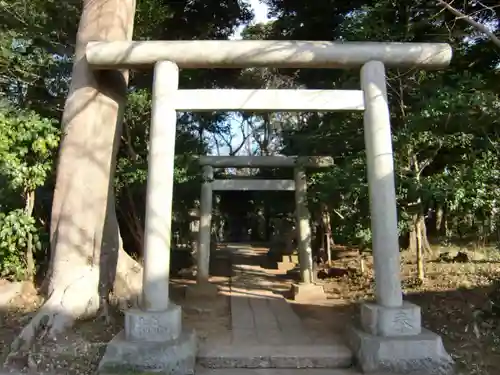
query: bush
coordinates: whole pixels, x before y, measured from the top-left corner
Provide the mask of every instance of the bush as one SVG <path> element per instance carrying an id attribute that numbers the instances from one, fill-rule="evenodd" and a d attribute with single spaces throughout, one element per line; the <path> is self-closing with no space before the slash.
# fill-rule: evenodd
<path id="1" fill-rule="evenodd" d="M 23 280 L 32 277 L 34 273 L 34 253 L 42 249 L 41 234 L 41 228 L 37 226 L 35 218 L 26 214 L 22 209 L 17 209 L 5 214 L 0 212 L 0 276 L 16 280 Z"/>
<path id="2" fill-rule="evenodd" d="M 20 111 L 4 105 L 0 107 L 0 277 L 7 277 L 11 279 L 32 279 L 36 270 L 35 261 L 36 252 L 41 250 L 44 231 L 41 220 L 34 216 L 35 208 L 35 191 L 45 184 L 52 171 L 54 154 L 59 142 L 59 131 L 51 120 L 43 118 L 34 112 Z"/>

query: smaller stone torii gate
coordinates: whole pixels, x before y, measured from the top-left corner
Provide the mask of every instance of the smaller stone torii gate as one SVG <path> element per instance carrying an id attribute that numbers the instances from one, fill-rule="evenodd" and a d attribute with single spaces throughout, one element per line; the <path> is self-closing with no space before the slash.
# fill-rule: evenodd
<path id="1" fill-rule="evenodd" d="M 440 336 L 422 328 L 420 307 L 403 300 L 400 276 L 400 261 L 390 117 L 387 97 L 385 67 L 439 69 L 448 66 L 453 52 L 448 44 L 355 42 L 349 43 L 294 41 L 253 41 L 156 41 L 134 42 L 126 41 L 92 42 L 87 45 L 86 58 L 91 69 L 121 69 L 154 68 L 153 101 L 150 135 L 144 251 L 144 276 L 141 308 L 125 311 L 125 329 L 110 342 L 100 365 L 100 372 L 154 371 L 174 375 L 193 374 L 196 354 L 196 335 L 181 328 L 181 308 L 169 301 L 169 273 L 176 115 L 176 111 L 248 110 L 319 111 L 354 110 L 364 111 L 364 132 L 366 149 L 375 276 L 375 302 L 361 304 L 361 322 L 349 330 L 348 340 L 359 367 L 365 372 L 380 372 L 413 373 L 430 371 L 435 374 L 449 374 L 452 370 L 452 360 L 445 350 Z M 340 91 L 336 90 L 178 90 L 179 68 L 242 68 L 251 66 L 281 68 L 361 68 L 361 90 Z"/>
<path id="2" fill-rule="evenodd" d="M 325 297 L 322 287 L 314 284 L 311 242 L 311 234 L 309 222 L 309 213 L 307 205 L 307 185 L 305 168 L 320 168 L 332 166 L 334 160 L 330 157 L 317 157 L 306 156 L 302 157 L 288 156 L 201 156 L 198 161 L 203 170 L 203 181 L 201 190 L 199 239 L 198 243 L 197 264 L 198 271 L 197 276 L 196 294 L 211 294 L 215 289 L 209 282 L 209 266 L 213 191 L 228 191 L 232 190 L 245 191 L 295 191 L 297 238 L 301 283 L 292 285 L 292 291 L 294 298 L 304 300 L 313 297 Z M 294 167 L 294 180 L 260 180 L 256 179 L 244 180 L 224 179 L 214 180 L 213 168 L 261 168 L 264 167 Z M 274 103 L 268 103 L 270 107 Z"/>

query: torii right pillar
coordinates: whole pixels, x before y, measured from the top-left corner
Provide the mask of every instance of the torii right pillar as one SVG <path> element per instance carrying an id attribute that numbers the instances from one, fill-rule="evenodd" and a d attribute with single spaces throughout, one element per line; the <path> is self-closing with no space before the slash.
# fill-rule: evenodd
<path id="1" fill-rule="evenodd" d="M 359 367 L 365 372 L 409 374 L 423 373 L 431 375 L 453 374 L 453 361 L 445 350 L 440 336 L 421 327 L 421 307 L 403 300 L 400 276 L 400 259 L 397 224 L 397 213 L 394 174 L 394 168 L 389 107 L 387 98 L 385 68 L 383 62 L 371 61 L 364 65 L 361 71 L 361 84 L 365 100 L 364 128 L 371 217 L 372 246 L 374 261 L 376 302 L 372 303 L 364 303 L 361 307 L 361 324 L 350 331 L 349 340 Z"/>

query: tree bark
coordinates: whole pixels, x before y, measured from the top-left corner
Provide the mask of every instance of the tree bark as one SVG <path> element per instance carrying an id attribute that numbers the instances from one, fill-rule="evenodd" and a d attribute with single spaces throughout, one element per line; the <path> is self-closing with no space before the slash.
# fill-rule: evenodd
<path id="1" fill-rule="evenodd" d="M 29 347 L 35 338 L 42 322 L 50 336 L 60 333 L 77 319 L 96 315 L 108 296 L 117 274 L 120 280 L 124 279 L 130 292 L 137 293 L 137 284 L 130 279 L 138 280 L 141 272 L 140 267 L 122 250 L 115 209 L 113 182 L 117 152 L 121 135 L 121 123 L 129 74 L 124 71 L 91 71 L 85 57 L 86 46 L 89 41 L 104 40 L 131 40 L 135 10 L 135 0 L 84 0 L 82 14 L 78 30 L 71 84 L 62 119 L 63 135 L 60 148 L 51 220 L 51 261 L 47 278 L 48 298 L 38 313 L 25 328 L 13 345 L 12 350 Z"/>

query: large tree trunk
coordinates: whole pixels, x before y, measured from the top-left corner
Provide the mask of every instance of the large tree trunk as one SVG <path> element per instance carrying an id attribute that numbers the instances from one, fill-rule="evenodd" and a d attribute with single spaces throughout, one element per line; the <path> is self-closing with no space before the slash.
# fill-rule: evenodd
<path id="1" fill-rule="evenodd" d="M 117 152 L 121 135 L 121 123 L 128 79 L 127 72 L 111 71 L 91 72 L 85 57 L 85 49 L 88 41 L 105 40 L 131 40 L 136 0 L 84 0 L 82 16 L 79 25 L 71 84 L 62 120 L 63 135 L 60 148 L 51 222 L 51 265 L 47 276 L 48 298 L 45 304 L 19 336 L 12 348 L 28 347 L 36 336 L 39 327 L 43 324 L 51 336 L 61 332 L 77 319 L 97 314 L 109 295 L 115 276 L 134 293 L 138 291 L 137 284 L 140 280 L 140 267 L 122 250 L 114 203 L 113 180 Z"/>

